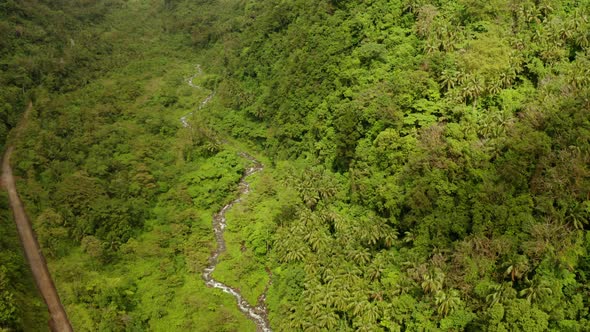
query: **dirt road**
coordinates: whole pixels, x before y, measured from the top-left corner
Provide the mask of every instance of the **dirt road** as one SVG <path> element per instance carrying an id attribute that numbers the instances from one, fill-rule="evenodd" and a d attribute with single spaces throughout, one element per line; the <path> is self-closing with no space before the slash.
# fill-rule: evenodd
<path id="1" fill-rule="evenodd" d="M 17 228 L 25 254 L 31 268 L 37 286 L 48 308 L 50 316 L 49 325 L 52 331 L 67 332 L 73 330 L 63 306 L 60 300 L 36 238 L 24 209 L 23 204 L 18 195 L 10 163 L 10 158 L 13 151 L 13 146 L 8 146 L 3 157 L 2 168 L 2 182 L 9 195 L 9 201 Z M 32 106 L 30 103 L 24 118 L 25 120 Z"/>

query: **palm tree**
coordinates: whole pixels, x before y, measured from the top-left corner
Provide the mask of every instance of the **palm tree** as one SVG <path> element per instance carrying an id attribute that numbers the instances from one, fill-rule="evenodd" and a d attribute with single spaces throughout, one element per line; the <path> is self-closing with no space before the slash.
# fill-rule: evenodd
<path id="1" fill-rule="evenodd" d="M 573 14 L 573 15 L 570 16 L 570 20 L 567 22 L 570 29 L 571 29 L 576 33 L 582 32 L 587 33 L 587 31 L 588 17 L 584 14 L 582 10 L 578 9 L 576 9 Z"/>
<path id="2" fill-rule="evenodd" d="M 486 301 L 490 307 L 498 303 L 502 303 L 507 300 L 511 298 L 515 297 L 515 290 L 512 288 L 510 283 L 499 284 L 493 285 L 489 287 L 489 293 L 486 297 Z"/>
<path id="3" fill-rule="evenodd" d="M 331 267 L 325 267 L 321 272 L 322 281 L 326 283 L 330 283 L 335 280 L 336 275 Z"/>
<path id="4" fill-rule="evenodd" d="M 333 298 L 331 299 L 331 303 L 334 308 L 340 311 L 346 311 L 347 308 L 349 303 L 348 299 L 350 298 L 350 294 L 346 287 L 339 287 L 335 290 Z"/>
<path id="5" fill-rule="evenodd" d="M 350 256 L 355 263 L 361 266 L 367 263 L 371 260 L 371 255 L 368 249 L 366 248 L 363 248 L 359 249 L 353 249 Z"/>
<path id="6" fill-rule="evenodd" d="M 549 16 L 549 14 L 553 12 L 554 10 L 554 9 L 551 5 L 551 1 L 541 1 L 539 5 L 538 6 L 538 10 L 545 18 Z"/>
<path id="7" fill-rule="evenodd" d="M 383 232 L 382 239 L 385 248 L 389 248 L 393 245 L 394 241 L 398 239 L 398 231 L 390 226 L 386 226 Z"/>
<path id="8" fill-rule="evenodd" d="M 505 273 L 506 276 L 510 276 L 513 283 L 517 280 L 519 280 L 524 277 L 526 272 L 528 272 L 529 268 L 528 260 L 526 256 L 520 255 L 512 256 L 511 259 L 504 264 L 506 268 Z"/>
<path id="9" fill-rule="evenodd" d="M 367 268 L 366 275 L 371 281 L 379 280 L 380 279 L 382 274 L 385 269 L 385 265 L 381 260 L 377 259 L 373 261 L 371 265 Z"/>
<path id="10" fill-rule="evenodd" d="M 361 239 L 363 243 L 370 246 L 374 246 L 378 244 L 378 243 L 384 247 L 389 248 L 397 238 L 398 235 L 397 230 L 386 224 L 383 220 L 376 218 L 371 218 L 360 222 L 356 229 L 357 236 Z"/>
<path id="11" fill-rule="evenodd" d="M 588 32 L 580 32 L 576 35 L 575 40 L 575 42 L 581 47 L 585 49 L 589 46 L 590 46 L 590 40 Z"/>
<path id="12" fill-rule="evenodd" d="M 320 269 L 320 264 L 317 255 L 309 255 L 309 257 L 307 258 L 303 268 L 304 270 L 307 275 L 316 275 L 318 274 Z"/>
<path id="13" fill-rule="evenodd" d="M 354 316 L 359 316 L 364 312 L 368 309 L 367 308 L 370 304 L 369 302 L 365 300 L 364 295 L 365 294 L 360 294 L 356 292 L 352 294 L 351 298 L 349 298 L 349 303 L 348 310 L 350 310 Z"/>
<path id="14" fill-rule="evenodd" d="M 359 276 L 362 276 L 362 272 L 356 265 L 349 263 L 345 262 L 341 263 L 342 269 L 338 271 L 338 272 L 332 283 L 347 289 L 350 293 L 360 285 L 364 285 L 364 279 Z"/>
<path id="15" fill-rule="evenodd" d="M 297 191 L 301 199 L 312 212 L 320 201 L 327 201 L 336 195 L 338 188 L 338 183 L 332 175 L 322 167 L 306 167 L 301 173 L 290 176 L 286 179 L 287 184 L 293 186 Z"/>
<path id="16" fill-rule="evenodd" d="M 407 275 L 412 279 L 417 282 L 419 282 L 424 279 L 422 277 L 428 273 L 428 267 L 426 263 L 422 263 L 418 261 L 412 259 L 410 260 L 402 263 L 402 265 L 407 267 L 406 270 Z"/>
<path id="17" fill-rule="evenodd" d="M 526 5 L 520 8 L 520 16 L 525 19 L 524 20 L 525 22 L 530 23 L 538 21 L 538 19 L 536 15 L 536 11 L 534 7 L 532 6 L 526 6 Z"/>
<path id="18" fill-rule="evenodd" d="M 469 76 L 466 72 L 462 71 L 458 71 L 457 73 L 456 71 L 456 80 L 458 85 L 461 85 L 465 83 L 469 77 Z"/>
<path id="19" fill-rule="evenodd" d="M 369 322 L 375 322 L 381 317 L 381 313 L 378 306 L 374 304 L 368 303 L 364 310 L 363 315 Z"/>
<path id="20" fill-rule="evenodd" d="M 516 78 L 516 72 L 513 70 L 515 69 L 510 69 L 501 73 L 500 74 L 500 81 L 503 87 L 506 88 L 510 86 Z"/>
<path id="21" fill-rule="evenodd" d="M 310 245 L 312 249 L 316 252 L 323 252 L 327 250 L 330 241 L 330 237 L 321 229 L 317 229 L 315 230 L 311 230 L 304 238 Z"/>
<path id="22" fill-rule="evenodd" d="M 288 315 L 288 319 L 289 323 L 288 326 L 290 330 L 301 330 L 302 327 L 305 323 L 309 316 L 304 314 L 304 310 L 301 309 L 299 305 L 295 306 L 293 306 L 288 309 L 289 314 Z"/>
<path id="23" fill-rule="evenodd" d="M 457 83 L 457 73 L 458 72 L 454 71 L 443 70 L 440 77 L 440 82 L 446 90 L 447 91 L 452 90 L 450 89 L 454 88 Z"/>
<path id="24" fill-rule="evenodd" d="M 280 262 L 298 261 L 303 259 L 306 255 L 309 250 L 305 244 L 302 240 L 301 236 L 290 231 L 292 230 L 283 228 L 277 231 L 277 239 L 281 239 L 275 242 L 274 250 Z"/>
<path id="25" fill-rule="evenodd" d="M 424 0 L 408 0 L 410 1 L 406 1 L 405 4 L 404 10 L 405 12 L 414 13 L 424 5 Z"/>
<path id="26" fill-rule="evenodd" d="M 424 45 L 424 49 L 426 53 L 427 54 L 431 54 L 439 50 L 440 42 L 436 40 L 432 40 L 432 38 L 426 41 Z"/>
<path id="27" fill-rule="evenodd" d="M 339 318 L 337 314 L 331 311 L 325 310 L 316 318 L 321 327 L 330 331 L 334 330 L 338 324 L 338 322 Z"/>
<path id="28" fill-rule="evenodd" d="M 436 269 L 434 273 L 430 273 L 423 276 L 423 281 L 421 284 L 423 291 L 427 294 L 431 293 L 435 293 L 440 290 L 441 290 L 443 285 L 445 276 L 443 272 L 437 269 Z"/>
<path id="29" fill-rule="evenodd" d="M 473 75 L 468 79 L 464 88 L 463 89 L 463 95 L 465 99 L 471 99 L 474 107 L 477 106 L 477 100 L 482 94 L 485 90 L 483 80 L 477 76 Z"/>
<path id="30" fill-rule="evenodd" d="M 439 38 L 442 42 L 441 43 L 443 50 L 447 52 L 454 51 L 459 40 L 460 34 L 456 27 L 447 22 L 445 22 L 441 24 L 441 27 L 437 31 L 439 34 Z"/>
<path id="31" fill-rule="evenodd" d="M 571 25 L 571 21 L 567 21 L 565 22 L 559 22 L 556 27 L 555 29 L 557 34 L 562 41 L 567 41 L 572 36 L 574 29 L 573 31 L 573 26 Z"/>
<path id="32" fill-rule="evenodd" d="M 437 310 L 438 314 L 444 317 L 454 312 L 458 307 L 461 301 L 458 290 L 451 289 L 448 294 L 442 291 L 438 291 L 435 296 L 435 302 L 438 307 Z"/>
<path id="33" fill-rule="evenodd" d="M 307 246 L 300 243 L 296 243 L 295 240 L 293 244 L 294 245 L 288 246 L 288 250 L 283 259 L 282 257 L 282 260 L 286 262 L 299 261 L 303 261 L 303 260 L 307 254 L 308 250 Z"/>
<path id="34" fill-rule="evenodd" d="M 323 331 L 322 326 L 320 322 L 316 317 L 310 316 L 308 315 L 301 324 L 303 328 L 304 331 L 309 332 L 319 332 Z"/>
<path id="35" fill-rule="evenodd" d="M 487 84 L 487 90 L 490 95 L 494 95 L 499 94 L 502 90 L 502 84 L 501 80 L 495 80 Z"/>
<path id="36" fill-rule="evenodd" d="M 392 291 L 393 295 L 401 295 L 409 293 L 413 289 L 418 286 L 410 279 L 404 277 L 399 280 L 399 282 L 394 285 Z"/>
<path id="37" fill-rule="evenodd" d="M 358 235 L 362 240 L 366 244 L 371 245 L 375 245 L 379 241 L 381 234 L 381 228 L 378 220 L 371 220 L 363 225 L 357 229 Z"/>
<path id="38" fill-rule="evenodd" d="M 548 284 L 539 278 L 535 276 L 532 281 L 526 280 L 528 287 L 524 289 L 519 292 L 519 296 L 525 297 L 529 303 L 534 303 L 542 300 L 546 297 L 552 294 L 552 290 Z"/>
<path id="39" fill-rule="evenodd" d="M 289 232 L 294 235 L 299 236 L 303 235 L 303 234 L 307 233 L 308 229 L 308 225 L 312 224 L 313 220 L 312 217 L 308 219 L 301 214 L 302 211 L 307 209 L 304 208 L 299 210 L 299 217 L 296 221 L 291 224 L 289 228 Z"/>
<path id="40" fill-rule="evenodd" d="M 305 307 L 305 311 L 313 316 L 318 316 L 325 310 L 325 306 L 323 302 L 324 301 L 317 301 L 320 300 L 316 297 L 318 296 L 312 296 L 313 300 L 309 301 L 309 302 Z"/>
<path id="41" fill-rule="evenodd" d="M 416 235 L 414 233 L 407 231 L 405 232 L 404 233 L 403 242 L 406 243 L 413 243 L 415 241 L 416 237 Z"/>
<path id="42" fill-rule="evenodd" d="M 368 332 L 381 331 L 382 329 L 379 325 L 375 323 L 370 323 L 364 322 L 358 325 L 355 330 L 359 332 Z"/>
<path id="43" fill-rule="evenodd" d="M 347 235 L 349 234 L 348 230 L 350 229 L 351 225 L 348 219 L 344 217 L 337 215 L 333 218 L 333 224 L 335 231 L 335 233 L 337 233 L 339 237 L 343 235 Z"/>
<path id="44" fill-rule="evenodd" d="M 313 210 L 320 199 L 319 194 L 315 188 L 312 188 L 312 181 L 304 181 L 298 184 L 300 185 L 295 187 L 298 191 L 301 198 L 308 208 Z"/>
<path id="45" fill-rule="evenodd" d="M 570 223 L 571 223 L 574 228 L 578 230 L 583 230 L 584 226 L 588 224 L 588 220 L 590 217 L 590 201 L 585 201 L 582 203 L 575 201 L 566 209 L 565 213 L 565 220 Z"/>

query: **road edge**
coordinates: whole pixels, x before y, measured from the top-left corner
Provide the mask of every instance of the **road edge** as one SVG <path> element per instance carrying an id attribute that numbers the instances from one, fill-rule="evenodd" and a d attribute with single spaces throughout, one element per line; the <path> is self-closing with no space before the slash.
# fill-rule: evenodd
<path id="1" fill-rule="evenodd" d="M 49 324 L 50 331 L 68 332 L 72 332 L 73 330 L 64 308 L 61 302 L 47 266 L 45 259 L 42 253 L 29 219 L 25 211 L 23 203 L 18 194 L 15 181 L 10 163 L 10 160 L 14 147 L 12 143 L 8 143 L 2 159 L 2 186 L 8 193 L 9 201 L 12 212 L 13 218 L 17 227 L 21 244 L 38 289 L 48 309 L 50 317 Z M 20 135 L 20 131 L 30 114 L 33 107 L 30 101 L 23 117 L 15 129 L 15 141 Z"/>

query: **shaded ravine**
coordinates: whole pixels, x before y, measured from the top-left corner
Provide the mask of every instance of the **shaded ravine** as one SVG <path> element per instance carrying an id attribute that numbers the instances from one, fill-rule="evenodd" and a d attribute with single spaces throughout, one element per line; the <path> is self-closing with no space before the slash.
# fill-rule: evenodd
<path id="1" fill-rule="evenodd" d="M 252 163 L 252 166 L 248 167 L 240 179 L 238 187 L 238 197 L 224 206 L 213 217 L 213 226 L 217 247 L 209 258 L 209 264 L 202 274 L 207 286 L 220 289 L 224 292 L 233 296 L 237 301 L 238 307 L 242 313 L 256 324 L 258 331 L 265 332 L 272 332 L 268 319 L 268 312 L 265 303 L 267 290 L 269 285 L 266 286 L 265 290 L 259 297 L 256 306 L 252 306 L 248 301 L 244 299 L 239 290 L 214 279 L 212 274 L 219 262 L 219 256 L 226 251 L 226 244 L 224 238 L 224 231 L 226 227 L 226 212 L 241 201 L 241 197 L 250 191 L 250 186 L 246 179 L 251 175 L 262 170 L 264 166 L 252 156 L 245 152 L 240 152 L 239 155 Z M 197 109 L 181 117 L 180 120 L 184 127 L 190 127 L 187 118 L 204 107 L 214 96 L 214 92 L 211 92 L 199 105 Z M 201 88 L 193 83 L 193 79 L 203 73 L 200 65 L 196 65 L 197 73 L 188 79 L 189 86 L 196 88 Z M 266 272 L 270 274 L 268 268 Z"/>
<path id="2" fill-rule="evenodd" d="M 9 201 L 26 258 L 29 263 L 36 284 L 47 306 L 50 315 L 49 326 L 52 331 L 67 332 L 73 331 L 64 308 L 61 302 L 37 240 L 25 211 L 24 206 L 17 192 L 15 181 L 10 163 L 10 159 L 14 148 L 10 144 L 7 148 L 3 157 L 2 166 L 2 183 L 9 196 Z M 21 126 L 26 120 L 32 108 L 32 103 L 29 104 L 23 118 L 16 129 L 17 137 Z"/>

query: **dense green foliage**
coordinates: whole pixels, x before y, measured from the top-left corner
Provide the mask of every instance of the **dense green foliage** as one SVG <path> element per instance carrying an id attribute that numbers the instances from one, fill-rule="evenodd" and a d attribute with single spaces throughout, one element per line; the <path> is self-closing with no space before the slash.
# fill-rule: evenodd
<path id="1" fill-rule="evenodd" d="M 117 3 L 113 1 L 52 1 L 36 0 L 32 1 L 8 0 L 0 3 L 0 70 L 2 74 L 0 78 L 0 144 L 4 147 L 4 142 L 9 130 L 14 127 L 32 89 L 41 85 L 53 92 L 71 91 L 85 84 L 104 68 L 96 60 L 108 61 L 112 48 L 108 41 L 102 40 L 89 26 L 100 23 L 108 11 L 116 8 Z M 116 56 L 111 59 L 116 62 Z"/>
<path id="2" fill-rule="evenodd" d="M 277 200 L 276 191 L 293 190 L 292 195 L 280 201 L 273 220 L 263 219 L 272 233 L 270 251 L 278 268 L 271 293 L 273 325 L 280 330 L 462 330 L 582 330 L 588 327 L 588 266 L 586 256 L 589 247 L 590 186 L 589 19 L 590 5 L 587 1 L 495 1 L 484 3 L 473 1 L 301 1 L 251 2 L 245 6 L 240 28 L 225 35 L 223 55 L 217 65 L 222 76 L 218 89 L 222 104 L 213 123 L 226 125 L 235 137 L 255 141 L 280 166 L 288 159 L 289 168 L 277 167 L 277 188 L 259 201 Z"/>
<path id="3" fill-rule="evenodd" d="M 7 196 L 3 193 L 0 199 L 0 293 L 0 329 L 33 331 L 45 328 L 47 320 L 43 301 L 38 297 L 33 279 L 31 278 L 29 269 L 25 262 L 20 246 L 17 232 L 10 215 Z"/>
<path id="4" fill-rule="evenodd" d="M 9 0 L 0 2 L 0 146 L 3 151 L 9 130 L 15 126 L 29 98 L 34 97 L 33 90 L 41 85 L 55 93 L 71 90 L 83 85 L 98 72 L 99 68 L 93 65 L 98 58 L 104 54 L 98 47 L 109 47 L 104 43 L 96 43 L 90 29 L 82 31 L 81 26 L 99 22 L 107 11 L 107 3 L 83 3 L 64 1 L 17 1 Z M 0 252 L 0 328 L 37 331 L 46 327 L 47 317 L 43 310 L 43 303 L 37 296 L 34 284 L 23 258 L 14 224 L 10 221 L 7 200 L 3 197 Z"/>
<path id="5" fill-rule="evenodd" d="M 267 169 L 253 180 L 251 193 L 228 213 L 227 250 L 215 276 L 237 288 L 254 304 L 267 283 L 266 266 L 274 272 L 268 297 L 271 325 L 277 331 L 436 331 L 461 330 L 494 331 L 586 331 L 590 325 L 590 224 L 590 1 L 354 0 L 170 1 L 95 1 L 79 8 L 62 2 L 7 2 L 16 6 L 33 6 L 72 13 L 70 18 L 92 45 L 74 46 L 86 39 L 48 31 L 42 39 L 6 39 L 18 47 L 2 48 L 3 63 L 15 63 L 34 48 L 47 42 L 74 61 L 67 74 L 50 66 L 37 77 L 34 70 L 21 74 L 32 80 L 27 86 L 15 79 L 22 65 L 4 65 L 6 97 L 27 89 L 35 102 L 34 115 L 18 145 L 15 166 L 22 178 L 20 186 L 64 303 L 76 330 L 246 330 L 255 328 L 236 309 L 232 298 L 205 287 L 199 276 L 212 249 L 211 215 L 231 198 L 246 163 L 235 151 L 256 150 Z M 190 88 L 185 82 L 200 62 L 206 73 L 196 83 L 217 92 L 211 104 L 191 116 L 191 128 L 183 128 L 178 118 L 196 107 L 210 91 Z M 57 19 L 47 14 L 43 20 L 22 14 L 28 21 L 2 20 L 0 30 L 40 26 Z M 0 319 L 16 321 L 16 305 L 0 309 Z M 24 98 L 2 97 L 12 109 L 22 109 Z M 17 115 L 7 108 L 7 126 L 13 126 Z M 0 291 L 6 279 L 0 269 Z"/>
<path id="6" fill-rule="evenodd" d="M 71 5 L 89 7 L 81 10 L 85 15 L 94 8 L 108 8 L 99 21 L 89 24 L 81 17 L 74 17 L 68 33 L 92 36 L 92 46 L 65 43 L 72 51 L 93 53 L 92 65 L 71 63 L 64 81 L 75 80 L 69 88 L 59 82 L 59 89 L 44 81 L 52 72 L 40 72 L 41 80 L 26 88 L 26 97 L 32 98 L 34 107 L 30 121 L 24 123 L 21 135 L 15 140 L 14 169 L 19 178 L 18 185 L 62 300 L 76 331 L 152 330 L 167 331 L 172 327 L 177 330 L 254 330 L 254 325 L 240 314 L 231 297 L 220 297 L 219 291 L 206 288 L 200 277 L 214 244 L 211 228 L 211 214 L 231 198 L 246 162 L 239 158 L 234 150 L 220 149 L 214 131 L 196 124 L 183 129 L 178 118 L 196 107 L 210 91 L 188 87 L 185 79 L 194 74 L 197 61 L 192 54 L 190 36 L 175 34 L 172 24 L 179 22 L 161 2 L 98 1 Z M 14 226 L 9 220 L 2 220 L 0 291 L 3 300 L 0 309 L 0 327 L 17 330 L 39 331 L 47 328 L 45 314 L 22 259 Z M 58 44 L 59 40 L 22 45 L 44 47 L 43 52 Z M 53 23 L 54 17 L 33 17 L 30 24 Z M 36 2 L 14 2 L 18 6 L 45 6 Z M 52 3 L 56 7 L 68 12 L 73 9 L 68 4 Z M 108 57 L 95 51 L 102 46 L 110 49 Z M 22 101 L 13 105 L 15 109 L 22 106 Z"/>

